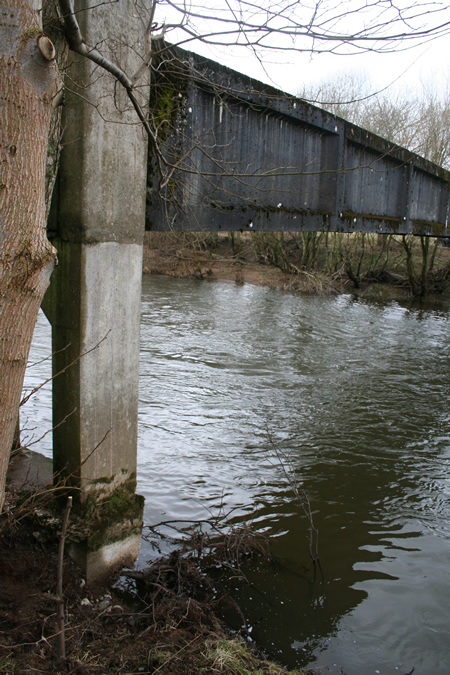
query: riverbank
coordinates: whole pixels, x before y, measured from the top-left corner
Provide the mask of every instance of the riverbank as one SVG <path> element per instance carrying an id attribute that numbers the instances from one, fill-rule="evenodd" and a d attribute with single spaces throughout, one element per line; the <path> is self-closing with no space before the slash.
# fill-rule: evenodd
<path id="1" fill-rule="evenodd" d="M 324 293 L 328 294 L 339 293 L 344 289 L 344 285 L 336 280 L 327 279 L 325 275 L 305 273 L 295 276 L 284 271 L 262 258 L 258 259 L 249 241 L 243 238 L 238 252 L 233 251 L 233 240 L 227 236 L 212 238 L 192 235 L 180 236 L 176 234 L 146 233 L 144 247 L 143 274 L 161 274 L 174 277 L 214 281 L 229 281 L 241 284 L 246 283 L 305 293 Z"/>
<path id="2" fill-rule="evenodd" d="M 68 673 L 82 675 L 112 673 L 159 673 L 163 675 L 185 675 L 218 673 L 267 675 L 280 675 L 287 672 L 284 668 L 268 661 L 241 636 L 231 633 L 216 614 L 218 604 L 208 592 L 208 579 L 184 558 L 173 554 L 169 558 L 161 559 L 155 569 L 156 578 L 148 584 L 148 593 L 142 587 L 132 593 L 120 570 L 100 584 L 86 584 L 80 569 L 68 559 L 64 559 L 63 590 L 65 609 L 65 658 L 59 657 L 56 591 L 57 580 L 58 544 L 54 532 L 43 526 L 40 517 L 42 510 L 42 495 L 24 516 L 19 496 L 9 492 L 5 509 L 0 518 L 0 674 L 5 675 L 40 673 Z M 304 670 L 289 671 L 297 675 L 306 675 Z M 181 579 L 175 589 L 174 579 Z"/>
<path id="3" fill-rule="evenodd" d="M 144 274 L 156 274 L 211 281 L 217 280 L 262 285 L 300 294 L 331 295 L 350 293 L 376 301 L 394 299 L 406 302 L 411 300 L 412 294 L 406 254 L 400 238 L 391 237 L 388 250 L 385 239 L 361 245 L 354 241 L 350 244 L 340 242 L 339 249 L 330 251 L 331 244 L 326 245 L 324 239 L 318 238 L 314 252 L 308 254 L 309 264 L 302 264 L 306 254 L 304 244 L 299 244 L 294 235 L 277 240 L 278 235 L 256 238 L 251 234 L 233 234 L 155 233 L 147 232 L 145 236 L 143 268 Z M 427 259 L 430 268 L 426 275 L 427 301 L 440 303 L 450 301 L 450 247 L 437 246 L 432 262 Z M 413 242 L 410 270 L 416 284 L 420 285 L 423 263 L 419 238 Z M 306 233 L 310 236 L 321 233 Z"/>

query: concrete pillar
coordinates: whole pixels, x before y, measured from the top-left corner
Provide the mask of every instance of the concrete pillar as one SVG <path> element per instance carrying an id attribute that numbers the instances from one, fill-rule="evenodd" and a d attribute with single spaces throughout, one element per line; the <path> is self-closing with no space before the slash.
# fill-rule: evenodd
<path id="1" fill-rule="evenodd" d="M 111 76 L 86 59 L 75 55 L 66 79 L 67 91 L 64 113 L 61 162 L 55 207 L 57 235 L 52 241 L 58 251 L 58 264 L 43 306 L 52 326 L 53 372 L 58 374 L 53 383 L 53 437 L 54 471 L 61 471 L 79 489 L 77 503 L 80 520 L 80 542 L 72 547 L 71 554 L 84 569 L 89 579 L 102 576 L 113 566 L 130 564 L 138 554 L 141 534 L 143 500 L 135 495 L 136 476 L 139 343 L 143 235 L 144 231 L 147 152 L 147 139 L 125 94 Z M 88 45 L 94 45 L 131 75 L 142 65 L 136 55 L 143 53 L 143 21 L 133 0 L 119 0 L 113 3 L 100 3 L 86 12 L 87 0 L 79 0 L 74 7 Z M 148 89 L 144 81 L 140 89 L 142 104 L 148 100 Z"/>

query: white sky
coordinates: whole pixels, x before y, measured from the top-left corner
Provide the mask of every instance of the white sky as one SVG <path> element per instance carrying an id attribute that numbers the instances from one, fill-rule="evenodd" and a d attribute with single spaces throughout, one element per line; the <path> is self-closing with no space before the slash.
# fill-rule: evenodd
<path id="1" fill-rule="evenodd" d="M 240 49 L 237 53 L 230 49 L 208 48 L 203 45 L 199 48 L 188 47 L 243 73 L 244 73 L 294 95 L 305 85 L 310 85 L 330 77 L 334 73 L 346 71 L 354 71 L 366 74 L 371 83 L 378 89 L 391 85 L 420 91 L 422 82 L 438 82 L 450 79 L 450 37 L 446 36 L 406 51 L 387 54 L 369 53 L 353 56 L 340 56 L 326 53 L 322 54 L 302 54 L 294 53 L 270 54 L 266 52 L 262 56 L 264 68 L 250 52 L 244 53 Z"/>
<path id="2" fill-rule="evenodd" d="M 293 50 L 275 53 L 261 52 L 262 66 L 250 51 L 233 47 L 209 47 L 203 44 L 189 43 L 182 46 L 190 50 L 199 52 L 221 63 L 292 94 L 298 94 L 304 85 L 312 85 L 343 71 L 357 72 L 366 75 L 375 88 L 379 90 L 390 85 L 419 92 L 422 82 L 450 81 L 450 35 L 430 40 L 429 42 L 407 50 L 384 54 L 376 53 L 362 53 L 356 56 L 341 56 L 327 53 L 319 54 L 298 53 Z M 345 12 L 341 21 L 345 30 L 349 30 Z M 352 0 L 340 0 L 346 8 L 351 7 Z M 218 7 L 224 4 L 219 0 L 208 0 L 213 7 L 216 2 Z M 175 35 L 169 34 L 167 39 L 176 43 Z M 415 0 L 409 6 L 416 6 Z M 444 11 L 449 12 L 448 5 Z M 444 2 L 440 6 L 446 6 Z"/>

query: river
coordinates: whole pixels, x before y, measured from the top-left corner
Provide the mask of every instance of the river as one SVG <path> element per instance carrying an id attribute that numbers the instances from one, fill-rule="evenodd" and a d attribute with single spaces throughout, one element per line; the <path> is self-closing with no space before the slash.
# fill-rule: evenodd
<path id="1" fill-rule="evenodd" d="M 201 519 L 236 507 L 235 518 L 250 520 L 255 528 L 269 535 L 275 562 L 245 567 L 250 586 L 237 581 L 231 587 L 247 619 L 250 637 L 287 666 L 308 666 L 348 675 L 405 673 L 445 675 L 450 671 L 450 540 L 449 474 L 450 452 L 450 338 L 448 309 L 408 308 L 394 302 L 375 304 L 347 295 L 335 297 L 300 297 L 260 287 L 144 276 L 142 298 L 138 489 L 146 497 L 145 524 L 171 519 Z M 50 391 L 44 386 L 23 414 L 31 441 L 50 427 Z M 319 535 L 320 570 L 312 565 L 308 550 L 308 523 L 293 487 L 307 495 Z M 30 361 L 39 360 L 50 352 L 48 325 L 40 317 Z M 45 377 L 48 361 L 28 370 L 28 388 Z M 33 447 L 48 454 L 52 447 L 49 435 Z M 156 555 L 149 544 L 144 542 L 139 563 Z"/>

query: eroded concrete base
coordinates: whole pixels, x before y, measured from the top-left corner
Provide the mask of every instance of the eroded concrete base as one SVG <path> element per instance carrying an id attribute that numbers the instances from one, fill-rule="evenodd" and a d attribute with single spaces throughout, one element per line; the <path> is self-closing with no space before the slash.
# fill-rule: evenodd
<path id="1" fill-rule="evenodd" d="M 100 580 L 125 567 L 132 567 L 139 554 L 142 530 L 144 498 L 135 494 L 135 480 L 131 479 L 116 487 L 111 483 L 106 483 L 102 488 L 92 489 L 82 503 L 77 499 L 70 517 L 68 538 L 66 544 L 66 552 L 83 571 L 87 582 L 94 582 Z M 51 459 L 40 454 L 24 448 L 11 459 L 6 480 L 18 491 L 38 491 L 44 489 L 52 490 L 53 478 L 53 468 Z"/>
<path id="2" fill-rule="evenodd" d="M 87 583 L 91 583 L 105 578 L 109 576 L 115 571 L 125 568 L 133 567 L 139 553 L 141 541 L 141 537 L 139 533 L 135 533 L 119 541 L 113 542 L 102 547 L 96 551 L 88 551 L 86 544 L 68 544 L 68 553 L 71 558 L 85 573 Z"/>

